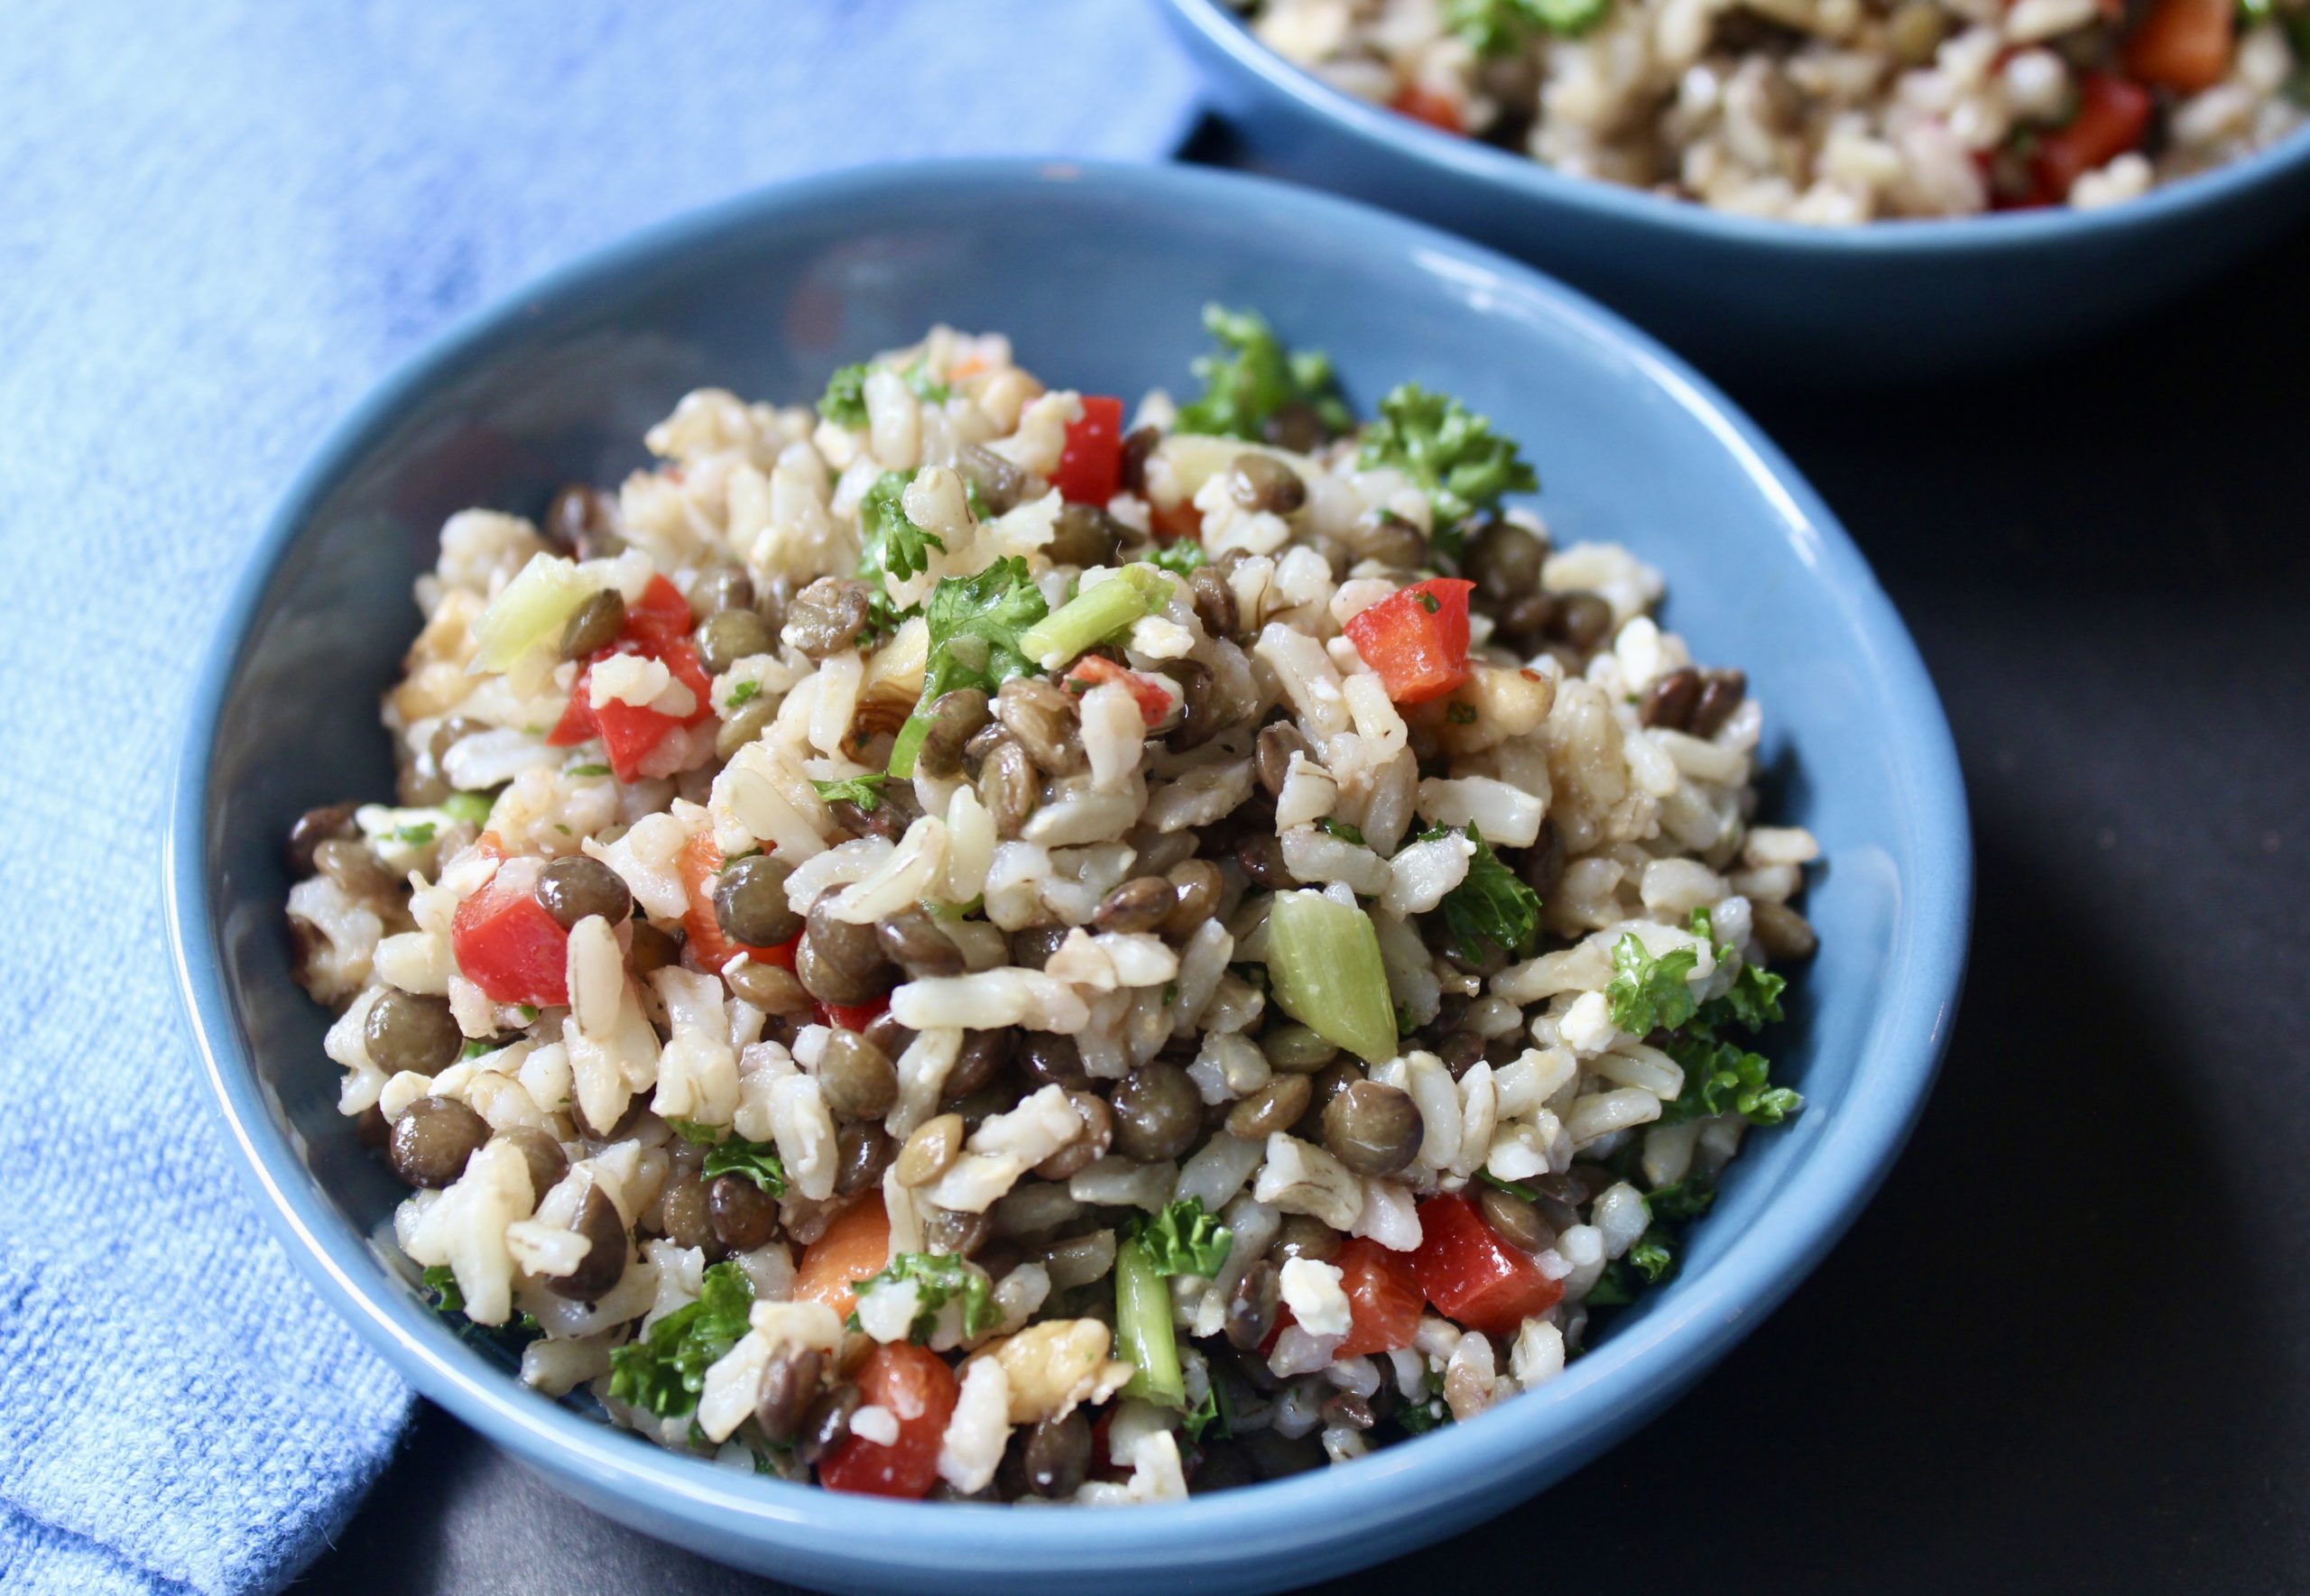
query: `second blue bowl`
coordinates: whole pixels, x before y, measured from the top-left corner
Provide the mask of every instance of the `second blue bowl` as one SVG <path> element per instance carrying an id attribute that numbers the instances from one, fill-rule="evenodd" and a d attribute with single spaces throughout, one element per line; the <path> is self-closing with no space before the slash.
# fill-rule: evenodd
<path id="1" fill-rule="evenodd" d="M 1261 43 L 1223 0 L 1161 0 L 1166 13 L 1258 169 L 1394 208 L 1514 254 L 1594 294 L 1712 369 L 1769 380 L 1842 384 L 1939 376 L 2009 362 L 2099 333 L 2211 276 L 2310 215 L 2310 130 L 2249 158 L 2100 211 L 2060 209 L 1824 227 L 1737 216 L 1603 181 L 1571 177 L 1520 155 L 1435 130 L 1335 89 Z"/>

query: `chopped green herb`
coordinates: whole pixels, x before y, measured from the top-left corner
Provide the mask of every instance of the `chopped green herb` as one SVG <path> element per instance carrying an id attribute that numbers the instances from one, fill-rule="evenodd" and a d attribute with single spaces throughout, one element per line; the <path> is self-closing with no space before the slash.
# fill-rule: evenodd
<path id="1" fill-rule="evenodd" d="M 1606 1265 L 1584 1301 L 1591 1307 L 1619 1305 L 1633 1302 L 1641 1288 L 1625 1258 L 1612 1260 Z"/>
<path id="2" fill-rule="evenodd" d="M 1673 1271 L 1674 1255 L 1668 1245 L 1649 1231 L 1627 1251 L 1626 1259 L 1644 1278 L 1647 1284 L 1659 1284 Z"/>
<path id="3" fill-rule="evenodd" d="M 761 683 L 754 681 L 743 681 L 734 687 L 725 701 L 725 707 L 736 710 L 758 697 L 762 690 Z"/>
<path id="4" fill-rule="evenodd" d="M 1149 557 L 1149 561 L 1160 568 L 1184 577 L 1195 569 L 1209 563 L 1201 544 L 1193 538 L 1182 537 L 1160 548 Z"/>
<path id="5" fill-rule="evenodd" d="M 1661 1186 L 1645 1195 L 1647 1206 L 1655 1222 L 1683 1222 L 1700 1217 L 1713 1204 L 1716 1193 L 1714 1184 L 1705 1175 L 1691 1174 L 1684 1180 Z"/>
<path id="6" fill-rule="evenodd" d="M 1214 303 L 1204 309 L 1204 325 L 1221 346 L 1217 353 L 1196 358 L 1190 369 L 1205 387 L 1201 397 L 1179 410 L 1172 430 L 1181 434 L 1230 436 L 1254 441 L 1262 438 L 1266 424 L 1289 404 L 1308 406 L 1331 434 L 1344 433 L 1354 424 L 1338 393 L 1331 364 L 1320 352 L 1288 352 L 1256 310 L 1232 311 Z"/>
<path id="7" fill-rule="evenodd" d="M 928 652 L 923 688 L 916 708 L 894 740 L 887 774 L 902 778 L 912 776 L 916 753 L 929 727 L 929 707 L 947 692 L 964 687 L 979 687 L 992 695 L 1005 679 L 1031 673 L 1034 666 L 1020 647 L 1021 635 L 1048 614 L 1048 605 L 1032 581 L 1024 559 L 1008 555 L 971 577 L 943 577 L 931 592 L 927 607 Z"/>
<path id="8" fill-rule="evenodd" d="M 1419 1403 L 1408 1405 L 1397 1411 L 1396 1420 L 1409 1435 L 1418 1435 L 1448 1425 L 1454 1422 L 1448 1408 L 1440 1398 L 1432 1397 Z"/>
<path id="9" fill-rule="evenodd" d="M 462 1314 L 465 1304 L 452 1268 L 447 1265 L 436 1265 L 424 1268 L 421 1278 L 422 1287 L 433 1297 L 433 1307 L 444 1314 Z"/>
<path id="10" fill-rule="evenodd" d="M 1413 595 L 1416 604 L 1425 612 L 1432 614 L 1440 612 L 1440 602 L 1432 592 L 1423 591 L 1417 591 Z"/>
<path id="11" fill-rule="evenodd" d="M 437 831 L 437 823 L 427 821 L 402 826 L 388 834 L 390 841 L 413 847 L 421 847 L 432 842 Z"/>
<path id="12" fill-rule="evenodd" d="M 755 1142 L 733 1135 L 713 1143 L 702 1162 L 701 1174 L 709 1178 L 730 1173 L 750 1179 L 761 1191 L 772 1197 L 783 1196 L 787 1186 L 782 1164 L 772 1144 Z"/>
<path id="13" fill-rule="evenodd" d="M 1475 706 L 1464 701 L 1455 700 L 1446 704 L 1446 714 L 1447 723 L 1458 725 L 1473 725 L 1480 719 Z"/>
<path id="14" fill-rule="evenodd" d="M 1399 1038 L 1411 1036 L 1420 1029 L 1420 1022 L 1414 1014 L 1409 1003 L 1399 999 L 1394 1005 L 1395 1021 Z"/>
<path id="15" fill-rule="evenodd" d="M 882 474 L 858 504 L 858 521 L 864 546 L 857 575 L 882 588 L 883 577 L 903 580 L 928 570 L 928 549 L 946 549 L 943 539 L 914 524 L 903 509 L 902 495 L 913 474 L 892 471 Z"/>
<path id="16" fill-rule="evenodd" d="M 871 368 L 864 363 L 841 367 L 835 371 L 817 405 L 818 411 L 825 419 L 845 428 L 857 429 L 868 426 L 868 414 L 863 388 Z"/>
<path id="17" fill-rule="evenodd" d="M 1453 951 L 1465 964 L 1481 964 L 1487 943 L 1511 960 L 1529 953 L 1538 934 L 1541 903 L 1538 893 L 1502 863 L 1473 824 L 1465 832 L 1474 849 L 1465 878 L 1438 905 Z M 1432 841 L 1452 835 L 1454 828 L 1436 826 L 1419 834 L 1418 841 Z"/>
<path id="18" fill-rule="evenodd" d="M 517 1010 L 524 1024 L 533 1024 L 539 1017 L 540 1010 L 534 1005 L 525 1003 L 518 1006 Z"/>
<path id="19" fill-rule="evenodd" d="M 881 789 L 889 778 L 884 773 L 868 773 L 836 780 L 813 780 L 812 784 L 821 799 L 830 804 L 838 801 L 848 801 L 864 812 L 872 813 L 882 801 Z"/>
<path id="20" fill-rule="evenodd" d="M 1357 826 L 1332 816 L 1323 816 L 1313 822 L 1316 827 L 1329 835 L 1357 845 L 1366 845 L 1366 840 Z"/>
<path id="21" fill-rule="evenodd" d="M 727 1128 L 684 1119 L 674 1118 L 666 1120 L 667 1125 L 679 1137 L 694 1145 L 711 1146 L 719 1141 L 727 1132 Z"/>
<path id="22" fill-rule="evenodd" d="M 475 1323 L 465 1315 L 466 1304 L 449 1265 L 435 1265 L 422 1270 L 420 1286 L 436 1311 L 450 1323 L 459 1336 L 468 1342 L 494 1343 L 510 1352 L 517 1351 L 544 1333 L 533 1314 L 522 1311 L 509 1324 L 485 1325 Z"/>
<path id="23" fill-rule="evenodd" d="M 1696 1019 L 1688 1029 L 1707 1034 L 1672 1037 L 1664 1048 L 1686 1073 L 1684 1090 L 1664 1107 L 1659 1122 L 1664 1125 L 1736 1112 L 1754 1125 L 1777 1125 L 1803 1108 L 1803 1097 L 1793 1090 L 1770 1084 L 1769 1061 L 1761 1055 L 1714 1038 L 1712 1028 Z"/>
<path id="24" fill-rule="evenodd" d="M 910 1327 L 910 1340 L 926 1342 L 935 1331 L 939 1312 L 950 1300 L 960 1299 L 961 1330 L 965 1340 L 974 1340 L 998 1323 L 1002 1315 L 993 1301 L 991 1283 L 985 1274 L 955 1254 L 898 1253 L 883 1269 L 858 1283 L 855 1292 L 861 1297 L 884 1287 L 910 1281 L 916 1287 L 918 1307 Z M 849 1329 L 861 1329 L 859 1314 L 854 1309 L 847 1320 Z"/>
<path id="25" fill-rule="evenodd" d="M 1494 60 L 1519 52 L 1536 32 L 1575 36 L 1593 27 L 1607 11 L 1610 0 L 1446 0 L 1442 14 L 1445 27 L 1463 39 L 1481 58 Z"/>
<path id="26" fill-rule="evenodd" d="M 1698 951 L 1689 947 L 1678 948 L 1656 958 L 1634 933 L 1624 933 L 1613 946 L 1612 959 L 1616 973 L 1605 989 L 1612 1023 L 1621 1030 L 1640 1038 L 1657 1029 L 1673 1029 L 1691 1019 L 1697 1006 L 1686 983 L 1697 964 Z"/>
<path id="27" fill-rule="evenodd" d="M 587 762 L 569 767 L 564 773 L 571 776 L 591 778 L 611 775 L 610 766 L 597 762 Z"/>
<path id="28" fill-rule="evenodd" d="M 739 1263 L 725 1260 L 704 1270 L 699 1298 L 658 1319 L 643 1339 L 611 1351 L 611 1396 L 661 1417 L 677 1417 L 694 1412 L 707 1370 L 746 1334 L 753 1289 Z"/>
<path id="29" fill-rule="evenodd" d="M 1226 1260 L 1232 1243 L 1232 1232 L 1205 1210 L 1200 1199 L 1192 1196 L 1171 1202 L 1156 1213 L 1133 1218 L 1124 1225 L 1129 1235 L 1141 1245 L 1155 1274 L 1165 1277 L 1186 1274 L 1214 1278 Z"/>
<path id="30" fill-rule="evenodd" d="M 464 1042 L 458 1057 L 463 1061 L 482 1056 L 497 1050 L 497 1044 L 492 1039 L 474 1039 Z"/>
<path id="31" fill-rule="evenodd" d="M 951 386 L 930 376 L 925 359 L 919 358 L 905 369 L 901 375 L 909 389 L 921 401 L 935 405 L 944 405 L 951 396 Z"/>
<path id="32" fill-rule="evenodd" d="M 975 521 L 984 522 L 995 518 L 993 510 L 977 479 L 966 476 L 964 480 L 966 503 Z"/>
<path id="33" fill-rule="evenodd" d="M 1541 1195 L 1537 1189 L 1524 1183 L 1505 1179 L 1492 1174 L 1488 1170 L 1479 1169 L 1474 1176 L 1480 1182 L 1528 1201 L 1537 1201 Z"/>
<path id="34" fill-rule="evenodd" d="M 1232 1439 L 1234 1416 L 1224 1386 L 1218 1380 L 1212 1380 L 1208 1386 L 1204 1398 L 1186 1415 L 1184 1425 L 1191 1439 L 1199 1444 L 1204 1440 L 1207 1430 L 1215 1424 L 1218 1429 L 1217 1439 Z"/>
<path id="35" fill-rule="evenodd" d="M 1358 459 L 1364 466 L 1397 469 L 1427 494 L 1431 503 L 1436 538 L 1446 552 L 1456 555 L 1458 525 L 1479 512 L 1496 508 L 1504 494 L 1538 490 L 1537 474 L 1520 456 L 1515 442 L 1493 433 L 1487 419 L 1472 413 L 1454 397 L 1426 392 L 1416 385 L 1403 383 L 1380 401 L 1378 418 L 1364 429 Z"/>

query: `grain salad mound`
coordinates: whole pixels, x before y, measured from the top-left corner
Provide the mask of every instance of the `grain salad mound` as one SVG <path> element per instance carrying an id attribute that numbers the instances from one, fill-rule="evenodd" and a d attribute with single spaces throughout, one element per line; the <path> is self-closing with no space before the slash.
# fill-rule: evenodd
<path id="1" fill-rule="evenodd" d="M 1252 0 L 1252 27 L 1263 42 L 1344 90 L 1448 131 L 1483 139 L 1571 173 L 1655 190 L 1731 212 L 1817 224 L 1953 216 L 2046 206 L 2103 207 L 2268 147 L 2298 128 L 2310 91 L 2310 5 L 2302 0 Z"/>
<path id="2" fill-rule="evenodd" d="M 1751 1045 L 1815 936 L 1792 903 L 1816 846 L 1803 830 L 1753 824 L 1760 710 L 1738 669 L 1701 668 L 1653 619 L 1660 576 L 1618 546 L 1552 548 L 1538 518 L 1502 501 L 1538 486 L 1517 447 L 1451 398 L 1400 386 L 1358 428 L 1321 356 L 1286 351 L 1255 314 L 1211 309 L 1200 398 L 1184 407 L 1045 389 L 999 337 L 949 332 L 836 374 L 813 411 L 694 392 L 645 440 L 661 463 L 609 493 L 565 488 L 540 522 L 482 509 L 452 516 L 415 594 L 425 620 L 383 712 L 401 761 L 397 800 L 312 810 L 291 835 L 300 978 L 339 1015 L 326 1038 L 347 1113 L 410 1185 L 394 1238 L 439 1308 L 552 1396 L 587 1387 L 611 1418 L 669 1447 L 831 1489 L 904 1497 L 1154 1501 L 1353 1458 L 1551 1379 L 1606 1309 L 1661 1279 L 1746 1131 L 1801 1106 Z"/>

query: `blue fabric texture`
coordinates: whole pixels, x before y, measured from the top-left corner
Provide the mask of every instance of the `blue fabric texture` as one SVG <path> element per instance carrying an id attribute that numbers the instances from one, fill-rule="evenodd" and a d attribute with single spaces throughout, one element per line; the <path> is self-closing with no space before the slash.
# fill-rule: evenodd
<path id="1" fill-rule="evenodd" d="M 1183 138 L 1193 112 L 1187 70 L 1138 0 L 492 0 L 487 5 L 14 0 L 0 57 L 0 558 L 15 600 L 0 641 L 0 1589 L 14 1591 L 268 1591 L 286 1582 L 343 1522 L 391 1452 L 411 1396 L 301 1285 L 245 1197 L 199 1085 L 164 953 L 154 841 L 189 664 L 265 512 L 329 421 L 441 325 L 585 249 L 677 211 L 783 177 L 868 161 L 957 152 L 1160 159 Z"/>

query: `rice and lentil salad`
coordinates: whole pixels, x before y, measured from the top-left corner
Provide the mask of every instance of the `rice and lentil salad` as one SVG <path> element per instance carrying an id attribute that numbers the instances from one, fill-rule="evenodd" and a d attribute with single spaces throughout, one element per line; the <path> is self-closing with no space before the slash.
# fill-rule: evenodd
<path id="1" fill-rule="evenodd" d="M 1006 338 L 952 333 L 837 373 L 813 411 L 693 392 L 646 438 L 661 463 L 608 493 L 567 487 L 540 522 L 479 509 L 451 517 L 415 596 L 426 620 L 383 707 L 400 760 L 398 800 L 310 811 L 291 835 L 300 979 L 339 1015 L 326 1037 L 349 1114 L 410 1185 L 393 1237 L 440 1309 L 552 1396 L 587 1386 L 613 1420 L 669 1447 L 831 1489 L 899 1496 L 1122 1503 L 1171 1499 L 1355 1457 L 1551 1379 L 1605 1310 L 1663 1278 L 1745 1132 L 1801 1106 L 1751 1046 L 1815 936 L 1795 907 L 1813 838 L 1752 820 L 1760 711 L 1737 669 L 1702 669 L 1653 619 L 1661 577 L 1619 546 L 1552 547 L 1538 518 L 1502 501 L 1538 485 L 1517 447 L 1449 397 L 1400 386 L 1358 428 L 1321 356 L 1286 351 L 1257 315 L 1215 309 L 1192 404 L 1051 391 L 1015 364 Z"/>
<path id="2" fill-rule="evenodd" d="M 2302 0 L 1252 0 L 1252 28 L 1268 46 L 1347 92 L 1453 133 L 1485 140 L 1573 174 L 1630 185 L 1747 215 L 1830 225 L 2053 206 L 2104 207 L 2266 148 L 2300 127 L 2310 92 L 2310 6 Z"/>

